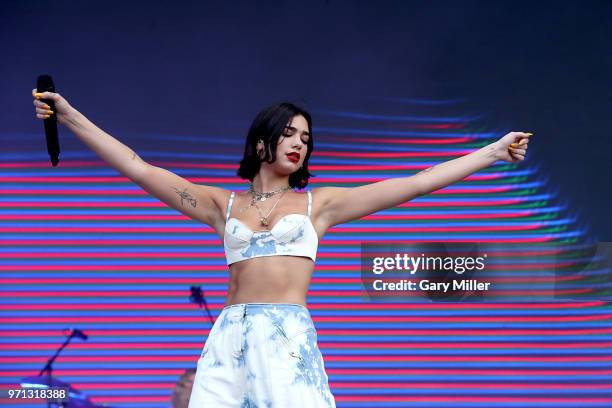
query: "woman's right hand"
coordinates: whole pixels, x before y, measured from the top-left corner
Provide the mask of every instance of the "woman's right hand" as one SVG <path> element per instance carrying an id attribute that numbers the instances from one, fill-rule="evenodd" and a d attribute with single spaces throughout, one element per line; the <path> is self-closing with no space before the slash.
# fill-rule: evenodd
<path id="1" fill-rule="evenodd" d="M 32 95 L 34 99 L 33 103 L 36 111 L 36 117 L 44 120 L 55 114 L 59 123 L 64 124 L 67 120 L 68 115 L 73 111 L 72 106 L 58 93 L 46 92 L 38 93 L 36 88 L 32 90 Z M 41 101 L 41 99 L 49 99 L 53 101 L 55 105 L 55 111 L 51 111 L 49 105 Z"/>

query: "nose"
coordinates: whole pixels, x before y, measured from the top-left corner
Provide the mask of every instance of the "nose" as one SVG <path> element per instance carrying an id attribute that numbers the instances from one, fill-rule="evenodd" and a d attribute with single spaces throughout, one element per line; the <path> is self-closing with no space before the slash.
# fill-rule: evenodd
<path id="1" fill-rule="evenodd" d="M 298 138 L 292 145 L 292 149 L 293 148 L 299 151 L 304 144 L 301 140 L 301 139 Z"/>

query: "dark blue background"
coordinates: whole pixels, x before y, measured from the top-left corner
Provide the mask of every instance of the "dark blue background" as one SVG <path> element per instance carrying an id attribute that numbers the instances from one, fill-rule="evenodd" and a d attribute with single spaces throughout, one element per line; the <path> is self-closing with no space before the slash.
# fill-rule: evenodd
<path id="1" fill-rule="evenodd" d="M 492 127 L 535 132 L 531 147 L 543 164 L 541 170 L 550 176 L 551 188 L 558 188 L 600 241 L 612 241 L 612 219 L 609 215 L 612 140 L 611 136 L 612 3 L 605 1 L 435 1 L 353 2 L 327 1 L 295 2 L 125 2 L 27 1 L 0 4 L 1 76 L 0 117 L 2 141 L 9 141 L 3 152 L 16 152 L 14 137 L 39 134 L 29 148 L 33 157 L 46 158 L 40 122 L 35 120 L 30 94 L 39 73 L 52 73 L 60 92 L 95 123 L 137 151 L 149 148 L 148 134 L 198 135 L 202 133 L 242 139 L 254 114 L 265 105 L 284 98 L 304 102 L 308 107 L 379 113 L 383 98 L 468 98 L 477 113 L 486 112 Z M 86 149 L 78 140 L 63 135 L 62 152 Z"/>

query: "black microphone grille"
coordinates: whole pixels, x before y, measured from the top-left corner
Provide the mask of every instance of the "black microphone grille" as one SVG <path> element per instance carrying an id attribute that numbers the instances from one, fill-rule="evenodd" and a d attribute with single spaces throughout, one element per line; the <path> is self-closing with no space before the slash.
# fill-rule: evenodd
<path id="1" fill-rule="evenodd" d="M 46 74 L 42 74 L 44 75 L 39 75 L 37 79 L 37 90 L 40 92 L 46 92 L 44 91 L 54 92 L 55 89 L 53 80 L 51 76 Z"/>

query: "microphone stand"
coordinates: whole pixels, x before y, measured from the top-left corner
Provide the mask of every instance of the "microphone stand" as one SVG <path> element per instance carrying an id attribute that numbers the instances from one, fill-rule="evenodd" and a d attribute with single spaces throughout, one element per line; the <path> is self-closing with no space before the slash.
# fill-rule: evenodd
<path id="1" fill-rule="evenodd" d="M 190 301 L 199 305 L 200 309 L 204 305 L 207 315 L 212 324 L 214 325 L 215 321 L 211 313 L 206 300 L 203 294 L 201 287 L 195 286 L 191 286 L 191 292 Z"/>
<path id="2" fill-rule="evenodd" d="M 70 335 L 68 336 L 64 342 L 55 353 L 52 357 L 50 357 L 44 367 L 40 370 L 39 376 L 42 376 L 46 371 L 48 374 L 48 388 L 51 388 L 52 376 L 52 365 L 61 352 L 70 342 L 75 335 L 74 331 L 71 331 Z M 48 408 L 51 408 L 52 403 L 51 399 L 47 398 L 47 404 Z M 62 403 L 53 402 L 59 407 L 61 408 L 65 405 Z"/>

